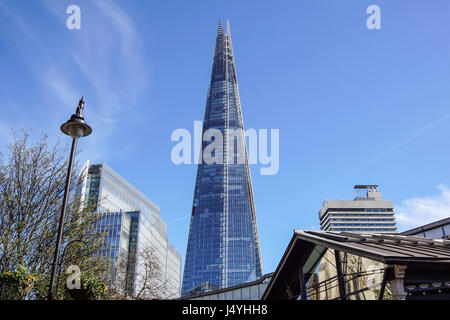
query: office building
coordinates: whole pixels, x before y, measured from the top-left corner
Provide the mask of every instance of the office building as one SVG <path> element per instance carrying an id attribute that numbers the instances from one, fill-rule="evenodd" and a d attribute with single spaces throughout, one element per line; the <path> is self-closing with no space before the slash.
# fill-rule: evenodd
<path id="1" fill-rule="evenodd" d="M 390 233 L 397 232 L 393 203 L 389 200 L 383 200 L 377 185 L 356 185 L 354 188 L 358 195 L 354 200 L 328 200 L 323 202 L 323 205 L 319 212 L 321 230 L 328 231 L 374 232 L 378 233 L 382 232 L 386 232 Z"/>
<path id="2" fill-rule="evenodd" d="M 106 257 L 110 257 L 116 265 L 125 259 L 128 264 L 129 271 L 125 289 L 129 292 L 133 292 L 141 286 L 139 275 L 144 271 L 145 266 L 141 259 L 144 253 L 152 250 L 153 256 L 157 258 L 161 267 L 162 279 L 168 286 L 164 298 L 170 298 L 179 297 L 181 288 L 181 255 L 169 242 L 167 234 L 167 225 L 160 216 L 160 211 L 159 207 L 104 163 L 90 165 L 88 161 L 81 172 L 78 182 L 78 194 L 84 203 L 97 203 L 97 211 L 101 214 L 101 218 L 97 223 L 97 231 L 106 233 L 104 244 L 99 253 Z"/>
<path id="3" fill-rule="evenodd" d="M 205 153 L 202 152 L 202 161 L 198 165 L 186 255 L 182 289 L 182 297 L 198 291 L 198 288 L 224 288 L 254 281 L 262 276 L 262 267 L 251 179 L 248 163 L 242 113 L 239 95 L 235 63 L 230 32 L 228 23 L 226 32 L 219 22 L 216 41 L 211 80 L 208 92 L 203 127 L 203 136 L 205 141 L 205 132 L 218 131 L 224 136 L 223 150 L 215 155 L 219 161 L 209 162 L 205 161 Z M 202 151 L 212 142 L 202 141 Z M 230 132 L 238 133 L 230 139 Z"/>

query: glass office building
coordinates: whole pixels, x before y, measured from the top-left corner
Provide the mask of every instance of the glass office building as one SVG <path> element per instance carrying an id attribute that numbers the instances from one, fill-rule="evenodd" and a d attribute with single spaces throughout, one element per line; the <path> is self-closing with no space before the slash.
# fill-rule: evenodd
<path id="1" fill-rule="evenodd" d="M 129 216 L 127 213 L 119 212 L 114 212 L 110 213 L 105 213 L 101 214 L 100 218 L 95 225 L 95 230 L 99 233 L 105 233 L 103 240 L 103 244 L 97 254 L 109 258 L 114 261 L 122 257 L 128 257 L 129 250 L 131 221 Z"/>
<path id="2" fill-rule="evenodd" d="M 159 260 L 167 287 L 166 298 L 175 298 L 180 296 L 181 286 L 181 255 L 169 242 L 167 234 L 167 225 L 160 216 L 160 211 L 159 207 L 104 163 L 91 165 L 88 161 L 82 170 L 78 180 L 77 192 L 83 202 L 97 204 L 97 211 L 101 213 L 101 218 L 96 225 L 98 232 L 106 232 L 104 243 L 99 253 L 106 257 L 110 257 L 116 263 L 120 257 L 127 259 L 132 269 L 130 273 L 131 277 L 127 282 L 127 290 L 134 291 L 139 285 L 132 276 L 143 272 L 143 267 L 139 259 L 141 253 L 148 248 L 154 249 L 154 254 Z"/>
<path id="3" fill-rule="evenodd" d="M 131 232 L 136 232 L 136 226 L 132 227 L 131 220 L 129 213 L 121 212 L 106 212 L 101 214 L 100 219 L 96 222 L 95 227 L 96 231 L 99 233 L 105 234 L 102 245 L 95 255 L 104 256 L 102 257 L 110 258 L 114 264 L 112 269 L 108 275 L 108 286 L 116 288 L 123 292 L 130 292 L 134 285 L 134 278 L 129 276 L 126 279 L 124 273 L 117 272 L 119 261 L 127 261 L 127 264 L 135 264 L 135 258 L 129 253 L 131 252 L 130 248 L 133 247 L 132 240 L 130 236 Z M 119 280 L 122 285 L 118 285 Z"/>
<path id="4" fill-rule="evenodd" d="M 256 280 L 262 276 L 262 269 L 259 240 L 253 198 L 252 186 L 248 163 L 242 114 L 231 37 L 228 24 L 226 33 L 219 21 L 210 86 L 208 92 L 203 127 L 203 140 L 211 140 L 202 142 L 202 156 L 198 166 L 191 217 L 182 287 L 182 296 L 188 295 L 199 288 L 225 288 Z M 206 159 L 206 151 L 213 142 L 218 142 L 218 137 L 207 139 L 209 132 L 220 132 L 223 138 L 223 149 L 218 148 L 212 153 L 216 160 L 212 162 Z"/>

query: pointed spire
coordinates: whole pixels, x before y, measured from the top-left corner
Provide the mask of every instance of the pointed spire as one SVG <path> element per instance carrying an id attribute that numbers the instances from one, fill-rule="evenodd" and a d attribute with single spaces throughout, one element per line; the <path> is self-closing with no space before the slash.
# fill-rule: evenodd
<path id="1" fill-rule="evenodd" d="M 226 24 L 227 26 L 227 34 L 231 37 L 230 23 L 228 18 Z"/>

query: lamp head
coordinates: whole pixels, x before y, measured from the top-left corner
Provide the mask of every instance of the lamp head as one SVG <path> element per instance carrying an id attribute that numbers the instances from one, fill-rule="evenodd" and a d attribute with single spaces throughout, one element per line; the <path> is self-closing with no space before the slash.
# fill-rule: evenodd
<path id="1" fill-rule="evenodd" d="M 75 139 L 76 139 L 90 135 L 93 129 L 86 123 L 82 114 L 84 107 L 84 96 L 80 100 L 75 114 L 73 114 L 69 120 L 60 127 L 61 131 L 65 134 L 70 136 Z"/>

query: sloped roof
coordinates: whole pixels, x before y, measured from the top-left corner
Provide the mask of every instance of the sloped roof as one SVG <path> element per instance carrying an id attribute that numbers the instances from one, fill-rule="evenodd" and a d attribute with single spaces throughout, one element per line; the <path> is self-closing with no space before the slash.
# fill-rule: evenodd
<path id="1" fill-rule="evenodd" d="M 411 262 L 437 262 L 450 263 L 450 240 L 437 239 L 433 239 L 395 234 L 379 234 L 373 233 L 367 234 L 348 232 L 315 231 L 295 230 L 294 235 L 303 240 L 330 248 L 355 254 L 379 261 L 389 264 L 399 264 Z"/>
<path id="2" fill-rule="evenodd" d="M 405 235 L 412 235 L 424 232 L 426 232 L 433 229 L 450 225 L 450 217 L 441 220 L 418 227 L 405 231 L 400 234 Z M 450 236 L 450 235 L 447 235 L 447 237 Z"/>
<path id="3" fill-rule="evenodd" d="M 285 297 L 286 285 L 293 291 L 298 291 L 299 273 L 310 257 L 317 252 L 316 246 L 322 247 L 322 255 L 327 248 L 360 256 L 390 265 L 405 265 L 412 268 L 421 270 L 426 273 L 433 273 L 435 269 L 444 270 L 450 270 L 450 240 L 432 239 L 396 234 L 384 234 L 368 233 L 369 234 L 346 232 L 316 231 L 295 230 L 293 236 L 274 274 L 263 295 L 262 299 L 279 299 Z M 312 273 L 312 269 L 305 272 L 305 282 Z M 316 255 L 315 259 L 320 259 L 320 255 Z"/>

